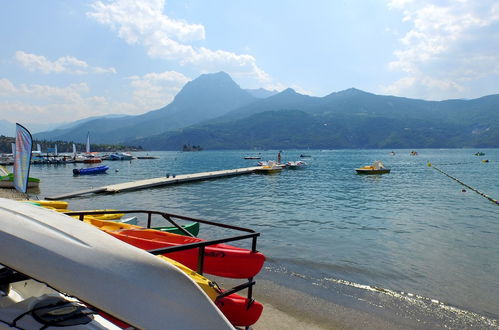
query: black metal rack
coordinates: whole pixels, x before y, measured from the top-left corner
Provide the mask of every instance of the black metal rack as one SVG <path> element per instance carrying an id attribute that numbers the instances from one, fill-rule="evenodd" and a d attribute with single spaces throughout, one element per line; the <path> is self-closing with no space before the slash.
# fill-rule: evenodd
<path id="1" fill-rule="evenodd" d="M 236 241 L 251 239 L 251 252 L 257 252 L 257 238 L 261 234 L 251 229 L 205 220 L 164 212 L 148 210 L 100 210 L 98 211 L 77 211 L 65 212 L 66 215 L 74 216 L 78 216 L 79 220 L 83 221 L 85 215 L 120 214 L 147 214 L 147 229 L 151 228 L 153 215 L 159 216 L 181 231 L 185 235 L 192 237 L 195 236 L 178 224 L 174 219 L 178 219 L 184 221 L 193 221 L 208 225 L 232 230 L 236 231 L 245 232 L 246 234 L 217 239 L 208 240 L 176 246 L 166 247 L 146 251 L 155 255 L 162 255 L 174 252 L 198 248 L 197 273 L 203 274 L 205 251 L 205 247 L 211 245 Z M 253 292 L 253 286 L 256 283 L 251 276 L 246 282 L 229 289 L 218 295 L 215 301 L 234 293 L 247 289 L 247 293 L 248 303 L 247 308 L 249 308 L 254 301 L 252 296 Z"/>

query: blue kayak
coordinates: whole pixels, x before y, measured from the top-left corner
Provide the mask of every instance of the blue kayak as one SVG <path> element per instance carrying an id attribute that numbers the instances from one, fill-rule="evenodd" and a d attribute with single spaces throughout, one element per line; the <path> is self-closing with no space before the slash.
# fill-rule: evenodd
<path id="1" fill-rule="evenodd" d="M 76 175 L 80 175 L 95 174 L 104 173 L 110 168 L 107 166 L 99 166 L 97 167 L 85 168 L 77 169 L 73 169 L 73 174 Z"/>

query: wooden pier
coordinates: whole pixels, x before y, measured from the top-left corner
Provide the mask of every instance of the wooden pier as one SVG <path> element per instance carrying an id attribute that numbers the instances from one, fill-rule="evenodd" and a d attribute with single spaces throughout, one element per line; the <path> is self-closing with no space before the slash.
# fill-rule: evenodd
<path id="1" fill-rule="evenodd" d="M 70 198 L 91 193 L 115 193 L 124 192 L 143 189 L 162 186 L 176 184 L 198 181 L 247 174 L 253 173 L 261 167 L 254 167 L 242 168 L 236 169 L 215 171 L 181 175 L 148 179 L 141 180 L 116 184 L 85 190 L 54 196 L 46 197 L 44 198 L 48 200 L 57 200 Z"/>

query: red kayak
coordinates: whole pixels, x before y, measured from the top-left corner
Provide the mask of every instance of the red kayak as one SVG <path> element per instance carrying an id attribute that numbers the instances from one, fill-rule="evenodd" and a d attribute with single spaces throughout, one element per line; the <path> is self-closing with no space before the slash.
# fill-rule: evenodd
<path id="1" fill-rule="evenodd" d="M 205 247 L 204 272 L 210 274 L 223 277 L 234 278 L 247 278 L 254 277 L 261 269 L 265 260 L 265 256 L 261 253 L 225 244 L 216 244 Z M 145 250 L 149 250 L 200 242 L 204 241 L 203 239 L 147 229 L 142 230 L 132 229 L 133 230 L 108 231 L 108 233 L 125 242 Z M 165 253 L 164 255 L 179 262 L 192 269 L 196 269 L 198 262 L 198 248 L 169 253 Z"/>
<path id="2" fill-rule="evenodd" d="M 263 304 L 253 300 L 250 304 L 250 300 L 235 293 L 215 301 L 215 305 L 218 307 L 231 323 L 235 326 L 250 326 L 257 322 L 260 317 L 263 310 Z"/>
<path id="3" fill-rule="evenodd" d="M 242 326 L 246 327 L 255 324 L 261 316 L 263 310 L 263 306 L 260 302 L 253 300 L 248 306 L 249 299 L 234 293 L 215 301 L 215 304 L 234 326 Z M 123 329 L 127 329 L 131 326 L 123 322 L 106 313 L 99 311 L 99 314 L 111 322 Z"/>

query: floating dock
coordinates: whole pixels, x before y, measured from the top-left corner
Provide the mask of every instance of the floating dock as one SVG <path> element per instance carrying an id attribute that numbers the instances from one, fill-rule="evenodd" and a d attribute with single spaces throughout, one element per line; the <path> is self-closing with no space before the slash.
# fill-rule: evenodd
<path id="1" fill-rule="evenodd" d="M 261 167 L 258 166 L 254 167 L 242 168 L 236 169 L 215 171 L 181 175 L 147 179 L 110 185 L 91 189 L 78 191 L 70 193 L 47 197 L 44 199 L 51 200 L 57 200 L 70 198 L 91 193 L 117 193 L 156 187 L 175 184 L 220 178 L 253 173 Z"/>

